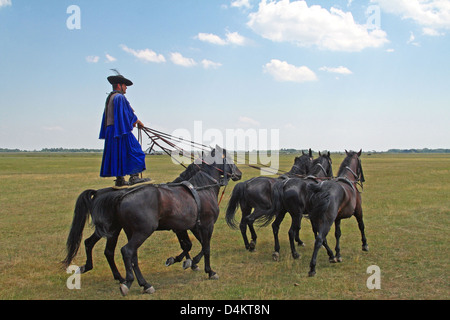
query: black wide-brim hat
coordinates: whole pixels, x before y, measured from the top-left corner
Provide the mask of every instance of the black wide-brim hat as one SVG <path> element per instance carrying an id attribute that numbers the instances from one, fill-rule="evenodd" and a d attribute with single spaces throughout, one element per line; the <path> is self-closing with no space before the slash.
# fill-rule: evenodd
<path id="1" fill-rule="evenodd" d="M 132 86 L 133 84 L 133 82 L 121 75 L 117 75 L 115 76 L 111 76 L 107 78 L 110 84 L 113 85 L 120 84 L 124 84 L 127 86 Z"/>

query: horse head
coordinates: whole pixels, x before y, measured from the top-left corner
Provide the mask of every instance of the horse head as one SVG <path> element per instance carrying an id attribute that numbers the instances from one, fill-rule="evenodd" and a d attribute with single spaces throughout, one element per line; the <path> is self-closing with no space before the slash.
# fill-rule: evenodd
<path id="1" fill-rule="evenodd" d="M 295 157 L 294 162 L 294 164 L 291 170 L 291 173 L 298 174 L 303 174 L 303 175 L 308 173 L 311 167 L 313 160 L 312 150 L 310 148 L 308 153 L 305 153 L 302 149 L 302 156 L 298 157 Z"/>
<path id="2" fill-rule="evenodd" d="M 345 171 L 351 174 L 352 178 L 362 183 L 366 181 L 365 180 L 360 157 L 361 157 L 362 153 L 362 149 L 358 152 L 350 151 L 345 150 L 347 156 L 342 163 L 338 175 L 341 176 L 345 175 Z"/>
<path id="3" fill-rule="evenodd" d="M 329 151 L 327 152 L 319 152 L 319 158 L 318 158 L 314 160 L 312 165 L 311 170 L 309 173 L 315 176 L 332 177 L 333 175 L 332 164 L 331 155 Z"/>
<path id="4" fill-rule="evenodd" d="M 225 186 L 230 178 L 234 181 L 240 180 L 242 176 L 242 172 L 238 168 L 234 162 L 232 155 L 228 154 L 226 150 L 217 145 L 216 146 L 203 160 L 203 163 L 215 169 L 215 171 L 219 172 L 223 179 L 221 184 Z"/>

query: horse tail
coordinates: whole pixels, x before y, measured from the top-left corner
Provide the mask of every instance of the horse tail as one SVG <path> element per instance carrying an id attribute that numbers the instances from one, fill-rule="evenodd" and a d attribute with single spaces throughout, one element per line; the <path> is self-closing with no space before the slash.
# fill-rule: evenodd
<path id="1" fill-rule="evenodd" d="M 307 190 L 309 194 L 307 204 L 307 210 L 306 210 L 308 214 L 310 219 L 316 217 L 321 214 L 327 210 L 331 202 L 330 198 L 330 194 L 323 189 L 323 183 L 319 184 L 312 184 L 308 185 Z"/>
<path id="2" fill-rule="evenodd" d="M 73 220 L 66 244 L 67 253 L 66 257 L 62 262 L 66 267 L 69 266 L 72 261 L 75 257 L 79 249 L 83 233 L 84 228 L 89 215 L 92 209 L 92 203 L 93 199 L 96 194 L 96 190 L 87 190 L 81 193 L 76 202 Z"/>
<path id="3" fill-rule="evenodd" d="M 107 238 L 111 237 L 118 227 L 116 217 L 117 209 L 126 193 L 118 191 L 114 192 L 110 192 L 102 195 L 97 198 L 93 206 L 92 211 L 92 223 L 95 227 L 96 233 L 101 237 Z"/>
<path id="4" fill-rule="evenodd" d="M 235 214 L 239 206 L 240 201 L 243 200 L 245 201 L 245 193 L 246 185 L 245 181 L 240 183 L 236 184 L 233 190 L 232 195 L 228 204 L 225 219 L 229 227 L 234 228 L 232 229 L 237 229 L 237 223 L 235 218 Z"/>
<path id="5" fill-rule="evenodd" d="M 258 224 L 259 227 L 265 227 L 271 223 L 278 214 L 278 213 L 282 211 L 284 206 L 283 207 L 284 192 L 285 180 L 280 180 L 275 182 L 272 187 L 272 191 L 271 200 L 272 204 L 271 208 L 265 210 L 261 217 L 256 221 L 260 222 Z"/>

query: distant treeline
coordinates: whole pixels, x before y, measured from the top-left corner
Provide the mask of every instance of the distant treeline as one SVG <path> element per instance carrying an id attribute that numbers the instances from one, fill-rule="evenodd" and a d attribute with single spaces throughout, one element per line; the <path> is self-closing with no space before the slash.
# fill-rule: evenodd
<path id="1" fill-rule="evenodd" d="M 90 153 L 103 152 L 103 150 L 101 149 L 87 149 L 83 148 L 79 149 L 53 148 L 46 148 L 39 150 L 30 151 L 15 149 L 0 148 L 0 152 L 7 153 L 7 152 L 11 153 L 16 152 L 33 152 L 54 153 Z"/>
<path id="2" fill-rule="evenodd" d="M 425 148 L 423 149 L 390 149 L 386 152 L 389 153 L 450 153 L 450 149 L 431 149 Z"/>
<path id="3" fill-rule="evenodd" d="M 73 148 L 46 148 L 39 150 L 29 151 L 17 149 L 0 148 L 0 153 L 6 153 L 29 152 L 57 153 L 102 153 L 104 149 L 89 149 L 83 148 L 79 149 Z M 371 153 L 450 153 L 450 149 L 442 149 L 444 148 L 436 149 L 431 149 L 426 148 L 422 149 L 390 149 L 387 151 L 380 152 L 378 151 L 365 151 Z M 281 149 L 279 154 L 298 154 L 302 152 L 302 150 L 295 149 Z M 303 151 L 307 152 L 307 150 L 303 150 Z M 160 152 L 155 154 L 161 154 Z"/>

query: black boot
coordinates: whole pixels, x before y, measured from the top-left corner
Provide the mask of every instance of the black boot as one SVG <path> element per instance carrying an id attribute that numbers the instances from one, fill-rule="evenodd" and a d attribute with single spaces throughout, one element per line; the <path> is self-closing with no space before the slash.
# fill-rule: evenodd
<path id="1" fill-rule="evenodd" d="M 129 185 L 129 183 L 124 180 L 126 179 L 122 176 L 118 176 L 120 177 L 116 177 L 115 184 L 116 187 L 121 187 Z"/>
<path id="2" fill-rule="evenodd" d="M 140 179 L 139 174 L 132 174 L 134 175 L 130 175 L 129 184 L 129 185 L 133 185 L 137 184 L 151 181 L 151 179 L 147 178 L 141 178 Z"/>

